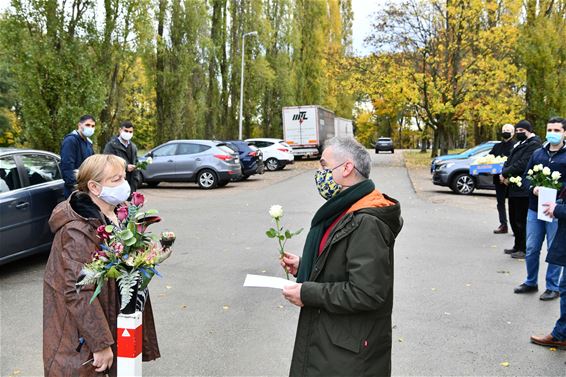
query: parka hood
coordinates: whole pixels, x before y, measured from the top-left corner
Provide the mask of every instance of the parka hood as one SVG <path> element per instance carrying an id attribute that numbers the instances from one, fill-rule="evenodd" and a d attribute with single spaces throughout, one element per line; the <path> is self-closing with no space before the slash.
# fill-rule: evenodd
<path id="1" fill-rule="evenodd" d="M 84 223 L 95 221 L 101 223 L 103 222 L 99 208 L 91 199 L 87 194 L 76 191 L 77 192 L 72 193 L 68 200 L 65 201 L 58 204 L 53 211 L 49 220 L 49 225 L 52 233 L 58 232 L 62 227 L 71 222 L 76 221 Z"/>
<path id="2" fill-rule="evenodd" d="M 388 226 L 394 235 L 397 236 L 403 227 L 403 220 L 401 216 L 401 209 L 399 201 L 376 190 L 363 198 L 352 206 L 351 211 L 357 213 L 370 215 L 379 219 Z"/>

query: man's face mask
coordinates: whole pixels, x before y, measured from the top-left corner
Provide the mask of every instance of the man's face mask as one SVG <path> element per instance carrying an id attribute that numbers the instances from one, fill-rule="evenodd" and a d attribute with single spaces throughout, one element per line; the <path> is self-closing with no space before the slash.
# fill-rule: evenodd
<path id="1" fill-rule="evenodd" d="M 516 135 L 517 140 L 521 142 L 526 140 L 527 138 L 527 137 L 526 133 L 522 132 L 517 132 Z"/>
<path id="2" fill-rule="evenodd" d="M 338 194 L 342 190 L 342 186 L 335 182 L 333 175 L 333 171 L 347 162 L 345 162 L 337 166 L 332 169 L 326 168 L 318 170 L 315 175 L 315 182 L 319 193 L 325 200 L 329 200 Z"/>

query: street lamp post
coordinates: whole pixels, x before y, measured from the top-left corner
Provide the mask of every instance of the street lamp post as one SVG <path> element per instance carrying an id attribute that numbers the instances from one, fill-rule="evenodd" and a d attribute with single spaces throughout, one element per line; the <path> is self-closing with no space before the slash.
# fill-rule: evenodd
<path id="1" fill-rule="evenodd" d="M 242 36 L 242 46 L 241 69 L 241 74 L 240 97 L 239 120 L 239 140 L 242 140 L 242 125 L 243 109 L 244 87 L 244 64 L 245 42 L 245 36 L 257 36 L 257 31 L 251 31 L 253 32 L 244 33 Z"/>

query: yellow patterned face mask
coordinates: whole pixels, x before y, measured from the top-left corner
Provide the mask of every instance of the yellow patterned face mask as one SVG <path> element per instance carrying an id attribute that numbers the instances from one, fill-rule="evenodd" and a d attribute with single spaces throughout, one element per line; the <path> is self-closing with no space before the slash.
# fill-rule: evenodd
<path id="1" fill-rule="evenodd" d="M 333 177 L 332 171 L 346 163 L 345 162 L 332 169 L 326 168 L 321 170 L 317 170 L 315 177 L 315 182 L 319 193 L 325 200 L 329 200 L 338 194 L 342 190 L 342 186 L 340 184 L 336 183 Z"/>

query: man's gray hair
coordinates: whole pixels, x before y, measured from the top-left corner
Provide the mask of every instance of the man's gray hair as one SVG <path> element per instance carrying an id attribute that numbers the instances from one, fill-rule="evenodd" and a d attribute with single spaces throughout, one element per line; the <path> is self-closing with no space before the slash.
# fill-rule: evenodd
<path id="1" fill-rule="evenodd" d="M 371 156 L 365 147 L 353 138 L 349 137 L 335 137 L 328 140 L 325 144 L 325 149 L 331 147 L 333 148 L 333 153 L 337 160 L 345 159 L 350 159 L 354 164 L 356 169 L 356 173 L 366 178 L 369 178 L 371 167 Z"/>

